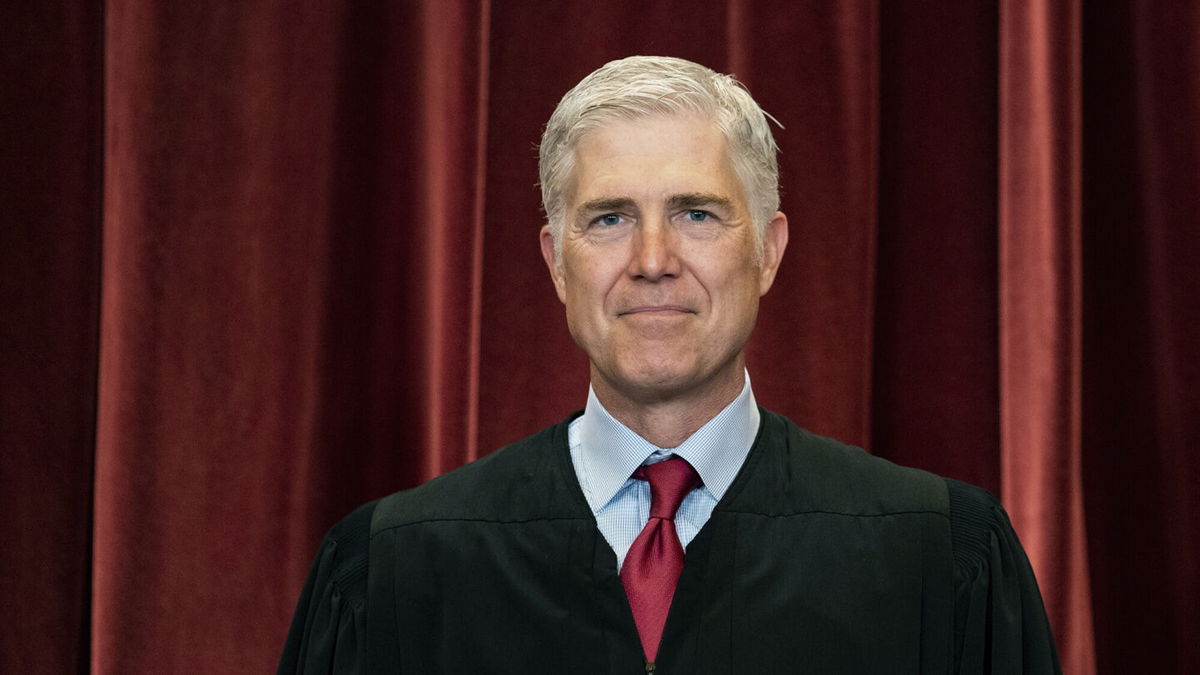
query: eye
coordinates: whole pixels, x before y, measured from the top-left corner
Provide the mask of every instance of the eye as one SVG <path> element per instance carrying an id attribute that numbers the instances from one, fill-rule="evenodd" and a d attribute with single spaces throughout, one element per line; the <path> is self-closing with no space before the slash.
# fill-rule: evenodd
<path id="1" fill-rule="evenodd" d="M 621 217 L 617 214 L 610 213 L 599 216 L 595 221 L 598 224 L 604 226 L 614 226 L 621 223 Z"/>
<path id="2" fill-rule="evenodd" d="M 706 211 L 694 209 L 687 211 L 686 216 L 689 221 L 696 222 L 703 222 L 708 220 L 713 215 Z"/>

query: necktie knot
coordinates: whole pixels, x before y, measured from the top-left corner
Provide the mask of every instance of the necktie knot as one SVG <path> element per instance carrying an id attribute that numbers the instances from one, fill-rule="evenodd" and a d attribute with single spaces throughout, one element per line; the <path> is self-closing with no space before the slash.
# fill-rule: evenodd
<path id="1" fill-rule="evenodd" d="M 651 508 L 650 517 L 673 521 L 676 513 L 687 494 L 700 485 L 700 479 L 693 467 L 685 460 L 675 455 L 668 459 L 654 464 L 640 467 L 634 472 L 634 477 L 649 482 L 651 491 Z"/>

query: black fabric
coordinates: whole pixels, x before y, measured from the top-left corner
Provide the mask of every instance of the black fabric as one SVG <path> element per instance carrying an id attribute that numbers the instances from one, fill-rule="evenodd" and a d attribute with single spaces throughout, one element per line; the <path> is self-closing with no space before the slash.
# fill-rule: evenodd
<path id="1" fill-rule="evenodd" d="M 894 464 L 803 430 L 765 410 L 759 436 L 736 480 L 690 545 L 656 664 L 657 673 L 1060 673 L 1044 610 L 1027 560 L 998 502 L 983 490 Z M 361 508 L 331 531 L 304 589 L 279 672 L 522 673 L 644 673 L 639 640 L 617 572 L 615 556 L 597 528 L 575 478 L 566 444 L 569 419 L 436 480 Z"/>
<path id="2" fill-rule="evenodd" d="M 321 546 L 303 589 L 290 627 L 284 652 L 278 668 L 279 673 L 322 672 L 351 673 L 364 671 L 362 628 L 365 619 L 368 553 L 370 524 L 377 502 L 370 502 L 359 507 L 330 530 Z"/>

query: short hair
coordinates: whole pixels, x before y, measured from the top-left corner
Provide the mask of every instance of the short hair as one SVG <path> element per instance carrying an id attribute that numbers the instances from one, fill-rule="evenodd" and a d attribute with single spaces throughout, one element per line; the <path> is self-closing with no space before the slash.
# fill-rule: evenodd
<path id="1" fill-rule="evenodd" d="M 767 121 L 770 116 L 756 103 L 744 86 L 732 77 L 680 58 L 667 57 L 632 56 L 607 63 L 587 76 L 563 96 L 546 125 L 539 149 L 539 174 L 543 205 L 557 254 L 561 255 L 561 237 L 565 214 L 564 190 L 574 168 L 576 147 L 582 135 L 611 121 L 634 119 L 659 114 L 697 114 L 710 117 L 726 138 L 734 169 L 742 185 L 755 227 L 756 238 L 761 245 L 763 232 L 779 206 L 777 147 Z"/>

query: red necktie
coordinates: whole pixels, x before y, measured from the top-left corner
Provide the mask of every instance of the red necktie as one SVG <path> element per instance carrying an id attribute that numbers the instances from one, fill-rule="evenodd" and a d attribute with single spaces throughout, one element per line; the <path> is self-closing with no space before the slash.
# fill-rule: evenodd
<path id="1" fill-rule="evenodd" d="M 655 660 L 670 605 L 684 562 L 684 553 L 674 525 L 675 514 L 686 495 L 701 483 L 694 469 L 683 458 L 673 457 L 664 461 L 639 468 L 632 476 L 650 482 L 651 504 L 649 521 L 630 547 L 620 573 L 648 663 Z"/>

